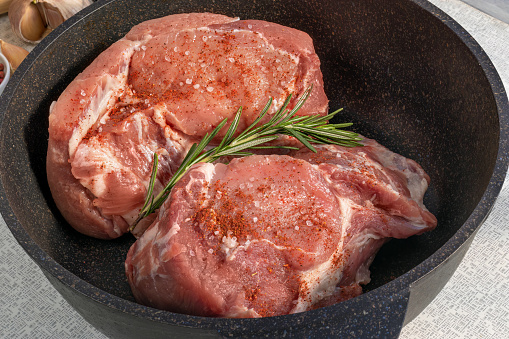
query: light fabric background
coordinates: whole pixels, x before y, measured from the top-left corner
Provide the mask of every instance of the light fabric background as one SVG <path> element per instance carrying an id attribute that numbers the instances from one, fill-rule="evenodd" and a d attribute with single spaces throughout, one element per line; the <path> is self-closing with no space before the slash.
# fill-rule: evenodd
<path id="1" fill-rule="evenodd" d="M 403 329 L 400 338 L 408 339 L 419 338 L 499 338 L 508 337 L 509 327 L 509 181 L 507 178 L 504 187 L 490 216 L 481 228 L 465 258 L 449 282 L 433 302 L 412 322 Z M 103 338 L 105 337 L 80 317 L 47 281 L 36 265 L 29 258 L 10 233 L 2 218 L 0 218 L 0 338 Z M 448 14 L 462 25 L 484 49 L 497 69 L 504 83 L 505 89 L 509 87 L 509 25 L 486 14 L 458 0 L 431 0 L 431 2 Z M 7 15 L 0 15 L 0 38 L 9 41 L 11 37 Z M 24 47 L 31 48 L 30 44 Z"/>
<path id="2" fill-rule="evenodd" d="M 462 0 L 466 3 L 469 4 L 478 9 L 496 18 L 509 24 L 509 1 L 505 0 Z"/>

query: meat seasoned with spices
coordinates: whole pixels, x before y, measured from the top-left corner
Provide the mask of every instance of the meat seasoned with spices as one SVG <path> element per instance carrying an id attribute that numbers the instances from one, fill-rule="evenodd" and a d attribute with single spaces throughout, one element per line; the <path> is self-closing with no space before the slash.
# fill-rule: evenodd
<path id="1" fill-rule="evenodd" d="M 51 107 L 49 119 L 49 138 L 47 160 L 48 180 L 54 200 L 66 220 L 79 232 L 98 238 L 111 239 L 124 234 L 143 203 L 149 181 L 153 153 L 158 153 L 161 161 L 154 191 L 159 192 L 179 165 L 191 144 L 218 125 L 225 118 L 232 118 L 240 106 L 244 108 L 239 130 L 251 123 L 270 97 L 274 97 L 275 104 L 268 114 L 267 119 L 291 91 L 297 98 L 309 85 L 314 84 L 313 94 L 298 114 L 326 114 L 328 102 L 324 92 L 319 60 L 314 51 L 311 38 L 301 31 L 262 21 L 241 20 L 211 13 L 195 13 L 174 15 L 148 21 L 136 26 L 123 38 L 107 49 L 73 81 Z"/>
<path id="2" fill-rule="evenodd" d="M 333 145 L 317 146 L 317 154 L 304 149 L 288 155 L 256 155 L 233 160 L 228 164 L 198 164 L 176 185 L 155 221 L 130 249 L 125 265 L 128 279 L 135 297 L 140 303 L 161 309 L 203 316 L 239 317 L 264 317 L 300 312 L 332 304 L 361 294 L 361 284 L 369 283 L 369 266 L 381 245 L 389 238 L 404 238 L 433 229 L 437 220 L 421 203 L 430 179 L 416 163 L 392 152 L 372 141 L 365 139 L 365 147 L 347 148 Z"/>

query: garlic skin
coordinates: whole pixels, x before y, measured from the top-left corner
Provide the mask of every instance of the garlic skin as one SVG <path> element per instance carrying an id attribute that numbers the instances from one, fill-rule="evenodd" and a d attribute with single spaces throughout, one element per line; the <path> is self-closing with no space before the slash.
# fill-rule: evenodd
<path id="1" fill-rule="evenodd" d="M 29 53 L 28 51 L 23 48 L 6 42 L 0 39 L 0 46 L 2 54 L 6 57 L 10 64 L 13 71 L 14 72 L 24 59 Z"/>
<path id="2" fill-rule="evenodd" d="M 51 28 L 54 29 L 70 17 L 89 5 L 92 4 L 92 0 L 32 0 L 37 6 L 46 25 Z"/>

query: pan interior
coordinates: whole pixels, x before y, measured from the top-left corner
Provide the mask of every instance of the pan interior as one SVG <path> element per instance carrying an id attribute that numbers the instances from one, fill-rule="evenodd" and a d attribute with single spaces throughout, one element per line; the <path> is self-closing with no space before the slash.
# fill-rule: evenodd
<path id="1" fill-rule="evenodd" d="M 59 213 L 52 199 L 46 179 L 45 164 L 49 107 L 70 82 L 102 51 L 125 34 L 135 24 L 153 18 L 175 13 L 196 12 L 210 12 L 245 18 L 266 20 L 300 29 L 310 34 L 322 63 L 322 70 L 331 109 L 344 108 L 343 114 L 336 120 L 354 123 L 354 130 L 421 164 L 432 179 L 424 204 L 438 217 L 439 225 L 435 231 L 405 240 L 392 240 L 383 247 L 372 266 L 372 282 L 365 287 L 366 291 L 376 288 L 407 272 L 430 256 L 454 235 L 472 213 L 488 186 L 497 158 L 499 131 L 497 109 L 490 86 L 476 58 L 460 39 L 439 20 L 411 1 L 395 0 L 389 3 L 376 0 L 351 1 L 341 0 L 320 2 L 309 0 L 295 2 L 259 0 L 255 2 L 221 1 L 118 1 L 110 2 L 65 29 L 57 30 L 58 37 L 43 42 L 37 55 L 20 80 L 16 92 L 5 112 L 1 133 L 1 174 L 5 192 L 16 217 L 31 239 L 59 264 L 82 279 L 109 293 L 128 300 L 134 300 L 124 275 L 123 259 L 134 239 L 128 235 L 113 241 L 98 240 L 83 236 L 72 230 Z"/>

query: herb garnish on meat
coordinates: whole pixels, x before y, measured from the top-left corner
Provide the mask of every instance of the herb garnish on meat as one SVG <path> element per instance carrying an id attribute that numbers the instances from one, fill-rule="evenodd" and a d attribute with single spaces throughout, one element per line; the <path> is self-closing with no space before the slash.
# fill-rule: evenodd
<path id="1" fill-rule="evenodd" d="M 295 116 L 296 112 L 302 107 L 312 91 L 312 85 L 301 96 L 292 110 L 287 109 L 293 94 L 288 96 L 282 106 L 266 124 L 256 127 L 272 105 L 272 98 L 270 98 L 258 117 L 251 125 L 238 135 L 234 137 L 242 112 L 242 107 L 239 108 L 233 121 L 219 145 L 204 151 L 207 146 L 227 122 L 225 118 L 212 132 L 205 135 L 199 144 L 193 144 L 177 171 L 162 191 L 154 197 L 153 192 L 158 166 L 158 155 L 154 153 L 153 165 L 146 200 L 137 218 L 131 225 L 129 229 L 131 232 L 141 220 L 155 211 L 162 205 L 175 185 L 194 164 L 201 162 L 213 162 L 223 156 L 248 156 L 254 153 L 244 151 L 250 149 L 272 149 L 277 148 L 298 149 L 292 146 L 276 145 L 267 145 L 267 143 L 275 140 L 281 135 L 286 135 L 294 137 L 312 151 L 317 152 L 311 143 L 322 144 L 334 144 L 348 147 L 363 146 L 358 141 L 362 140 L 357 133 L 341 129 L 349 126 L 353 123 L 327 124 L 341 109 L 324 116 L 313 115 L 301 116 Z"/>

